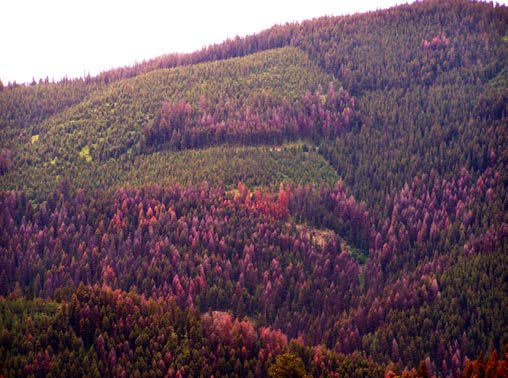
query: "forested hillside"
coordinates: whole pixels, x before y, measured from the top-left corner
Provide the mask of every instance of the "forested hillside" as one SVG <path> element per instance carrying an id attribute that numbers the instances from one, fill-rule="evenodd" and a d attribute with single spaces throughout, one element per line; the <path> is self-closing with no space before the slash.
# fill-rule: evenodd
<path id="1" fill-rule="evenodd" d="M 0 376 L 284 376 L 336 376 L 345 377 L 507 376 L 508 312 L 508 214 L 507 210 L 508 8 L 487 3 L 454 0 L 420 2 L 366 14 L 322 18 L 278 26 L 244 38 L 235 38 L 188 55 L 170 55 L 82 79 L 0 87 Z"/>

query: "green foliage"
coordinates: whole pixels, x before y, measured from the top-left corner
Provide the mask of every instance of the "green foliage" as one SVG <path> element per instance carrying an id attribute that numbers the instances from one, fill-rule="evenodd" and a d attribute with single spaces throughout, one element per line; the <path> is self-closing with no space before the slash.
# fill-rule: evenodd
<path id="1" fill-rule="evenodd" d="M 18 86 L 0 91 L 0 147 L 15 147 L 33 141 L 32 137 L 36 137 L 39 132 L 40 125 L 47 119 L 71 106 L 80 102 L 89 94 L 101 88 L 102 85 L 89 82 L 80 79 L 72 81 L 66 80 L 56 83 L 42 82 L 34 86 Z"/>
<path id="2" fill-rule="evenodd" d="M 276 357 L 276 362 L 270 367 L 268 372 L 270 377 L 279 378 L 302 378 L 307 376 L 303 362 L 298 356 L 289 353 L 285 353 Z"/>
<path id="3" fill-rule="evenodd" d="M 109 185 L 137 187 L 152 184 L 163 184 L 167 185 L 177 182 L 183 185 L 195 184 L 206 181 L 211 185 L 222 185 L 226 188 L 235 187 L 240 180 L 250 187 L 278 187 L 280 183 L 295 183 L 308 184 L 318 182 L 331 187 L 336 181 L 338 177 L 329 164 L 316 152 L 304 152 L 300 146 L 295 144 L 288 144 L 277 147 L 264 146 L 252 147 L 213 147 L 201 150 L 192 150 L 177 152 L 165 151 L 136 157 L 132 163 L 127 161 L 122 163 L 109 162 L 98 168 L 96 174 L 98 178 L 102 166 L 106 172 L 114 172 L 118 176 Z"/>
<path id="4" fill-rule="evenodd" d="M 279 103 L 283 100 L 292 103 L 306 92 L 313 92 L 321 84 L 327 85 L 332 79 L 309 61 L 305 54 L 294 48 L 285 48 L 252 55 L 244 58 L 172 69 L 160 70 L 109 85 L 100 91 L 92 91 L 80 103 L 70 106 L 37 124 L 37 134 L 13 151 L 13 166 L 8 177 L 2 177 L 0 183 L 4 189 L 33 188 L 35 193 L 54 187 L 59 180 L 65 178 L 74 180 L 82 175 L 84 169 L 88 174 L 83 181 L 93 187 L 118 186 L 122 173 L 149 164 L 160 164 L 158 169 L 185 170 L 187 163 L 183 155 L 169 155 L 165 152 L 153 156 L 144 154 L 143 129 L 152 124 L 164 101 L 187 101 L 197 109 L 205 103 L 207 107 L 235 111 L 248 105 L 258 96 L 269 96 L 270 100 Z M 285 170 L 284 166 L 275 168 L 282 175 L 268 183 L 264 180 L 253 185 L 267 185 L 284 180 Z M 170 165 L 160 162 L 174 157 L 179 163 Z M 213 171 L 214 157 L 210 156 L 203 168 L 210 164 Z M 252 173 L 247 172 L 242 181 L 250 182 Z M 200 180 L 208 179 L 209 175 L 197 174 Z M 83 160 L 93 165 L 89 168 L 82 164 Z M 268 157 L 273 167 L 274 155 Z M 287 166 L 288 160 L 284 158 L 281 163 Z M 237 178 L 244 168 L 235 172 Z M 232 154 L 228 151 L 221 161 Z M 112 179 L 120 174 L 119 182 Z M 195 156 L 188 156 L 191 164 Z M 304 154 L 300 154 L 302 160 L 306 160 Z M 104 183 L 104 176 L 110 181 Z M 199 181 L 192 177 L 191 182 Z M 315 175 L 322 174 L 317 170 Z M 124 181 L 120 184 L 131 184 Z"/>
<path id="5" fill-rule="evenodd" d="M 379 375 L 383 369 L 358 354 L 348 357 L 329 351 L 324 352 L 320 347 L 313 348 L 292 344 L 292 353 L 283 353 L 272 345 L 273 337 L 277 332 L 256 325 L 247 320 L 234 319 L 229 314 L 217 312 L 200 316 L 195 310 L 188 308 L 182 310 L 171 300 L 161 300 L 147 299 L 135 293 L 81 285 L 73 292 L 70 300 L 60 303 L 38 299 L 32 301 L 24 299 L 0 299 L 0 374 L 7 376 L 102 376 L 159 376 L 178 373 L 194 376 L 206 375 L 243 377 L 252 376 L 308 377 L 307 371 L 312 371 L 314 376 L 329 375 L 324 366 L 337 367 L 339 373 L 354 377 L 363 377 Z M 315 366 L 314 359 L 319 359 L 323 366 Z M 264 356 L 273 353 L 273 358 Z"/>
<path id="6" fill-rule="evenodd" d="M 132 159 L 121 158 L 87 164 L 92 155 L 85 155 L 88 146 L 85 146 L 80 154 L 82 158 L 73 166 L 68 166 L 65 171 L 59 164 L 56 157 L 51 159 L 39 168 L 31 166 L 24 170 L 11 171 L 7 173 L 4 180 L 0 180 L 0 186 L 5 190 L 25 190 L 31 198 L 41 200 L 58 185 L 64 175 L 76 188 L 105 189 L 112 193 L 120 187 L 140 187 L 146 185 L 168 185 L 179 183 L 185 186 L 206 181 L 212 186 L 221 185 L 228 189 L 235 188 L 238 182 L 242 181 L 251 188 L 259 187 L 278 188 L 281 183 L 310 184 L 318 184 L 330 187 L 336 183 L 338 176 L 328 162 L 314 150 L 305 151 L 300 143 L 275 146 L 224 146 L 193 150 L 175 151 L 162 151 L 149 154 L 136 156 Z"/>
<path id="7" fill-rule="evenodd" d="M 88 145 L 87 145 L 83 147 L 79 153 L 79 156 L 85 160 L 86 162 L 90 162 L 92 161 L 92 157 L 90 155 L 90 149 Z M 55 160 L 51 160 L 52 164 L 56 164 L 53 162 L 57 162 Z"/>
<path id="8" fill-rule="evenodd" d="M 504 359 L 464 363 L 482 351 L 501 350 L 508 341 L 507 315 L 508 172 L 507 106 L 508 8 L 483 2 L 452 0 L 418 2 L 364 15 L 331 17 L 274 27 L 260 33 L 211 46 L 193 54 L 164 56 L 135 66 L 108 71 L 95 78 L 25 86 L 0 86 L 0 290 L 7 298 L 0 298 L 0 376 L 133 376 L 263 376 L 295 369 L 298 375 L 380 377 L 389 369 L 408 377 L 427 375 L 450 376 L 487 374 L 487 365 L 506 373 Z"/>

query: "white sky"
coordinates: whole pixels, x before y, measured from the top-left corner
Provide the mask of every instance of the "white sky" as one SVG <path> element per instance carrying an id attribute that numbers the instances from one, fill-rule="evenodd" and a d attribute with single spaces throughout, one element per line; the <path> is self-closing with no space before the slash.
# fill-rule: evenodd
<path id="1" fill-rule="evenodd" d="M 259 0 L 255 1 L 227 0 L 110 0 L 2 0 L 0 4 L 0 78 L 4 84 L 15 81 L 22 83 L 47 77 L 56 81 L 67 75 L 69 78 L 80 77 L 87 73 L 94 75 L 111 68 L 128 65 L 168 53 L 177 52 L 191 52 L 213 43 L 218 43 L 237 35 L 242 36 L 258 32 L 276 24 L 307 19 L 327 15 L 341 15 L 386 8 L 399 4 L 410 3 L 414 0 L 292 0 Z"/>

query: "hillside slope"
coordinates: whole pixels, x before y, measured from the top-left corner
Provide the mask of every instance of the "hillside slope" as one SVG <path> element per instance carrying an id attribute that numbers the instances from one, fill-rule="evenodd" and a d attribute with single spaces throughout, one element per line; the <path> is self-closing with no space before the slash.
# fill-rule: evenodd
<path id="1" fill-rule="evenodd" d="M 0 94 L 0 213 L 0 338 L 0 374 L 8 376 L 76 371 L 77 376 L 167 375 L 265 376 L 290 360 L 296 370 L 318 376 L 378 377 L 389 370 L 407 377 L 459 376 L 467 361 L 482 352 L 496 356 L 508 343 L 508 201 L 507 196 L 508 8 L 487 3 L 454 0 L 421 2 L 367 14 L 325 18 L 274 27 L 251 36 L 230 40 L 188 55 L 161 57 L 136 66 L 112 70 L 86 80 L 4 89 Z"/>
<path id="2" fill-rule="evenodd" d="M 34 122 L 24 127 L 21 139 L 10 152 L 12 162 L 9 172 L 0 179 L 3 189 L 21 189 L 46 193 L 62 179 L 77 180 L 85 187 L 119 186 L 112 178 L 126 174 L 147 159 L 153 161 L 152 153 L 163 150 L 173 151 L 219 144 L 240 145 L 278 144 L 315 135 L 314 131 L 299 133 L 303 128 L 314 129 L 319 125 L 302 124 L 308 116 L 302 112 L 316 105 L 327 112 L 344 110 L 350 100 L 346 92 L 339 92 L 340 98 L 322 103 L 322 94 L 313 94 L 320 88 L 334 87 L 332 78 L 310 62 L 301 51 L 290 47 L 261 53 L 242 58 L 173 69 L 158 70 L 128 80 L 116 82 L 100 90 L 93 91 L 80 102 L 52 115 L 40 122 Z M 147 183 L 164 179 L 158 174 L 147 178 Z M 271 185 L 274 180 L 263 180 L 260 184 Z M 79 181 L 85 171 L 86 181 Z M 16 87 L 14 94 L 25 89 Z M 46 96 L 54 95 L 48 90 Z M 327 115 L 317 115 L 316 119 Z M 262 148 L 259 152 L 263 160 Z"/>

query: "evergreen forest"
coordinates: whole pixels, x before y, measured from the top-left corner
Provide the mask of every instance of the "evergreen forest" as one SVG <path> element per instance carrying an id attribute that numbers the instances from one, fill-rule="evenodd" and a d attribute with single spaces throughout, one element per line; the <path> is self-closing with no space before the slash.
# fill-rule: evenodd
<path id="1" fill-rule="evenodd" d="M 96 76 L 21 84 L 0 82 L 0 377 L 508 377 L 508 6 L 467 0 L 427 0 L 373 12 L 277 25 L 247 37 L 236 37 L 189 54 L 168 54 L 130 66 L 111 69 Z"/>

